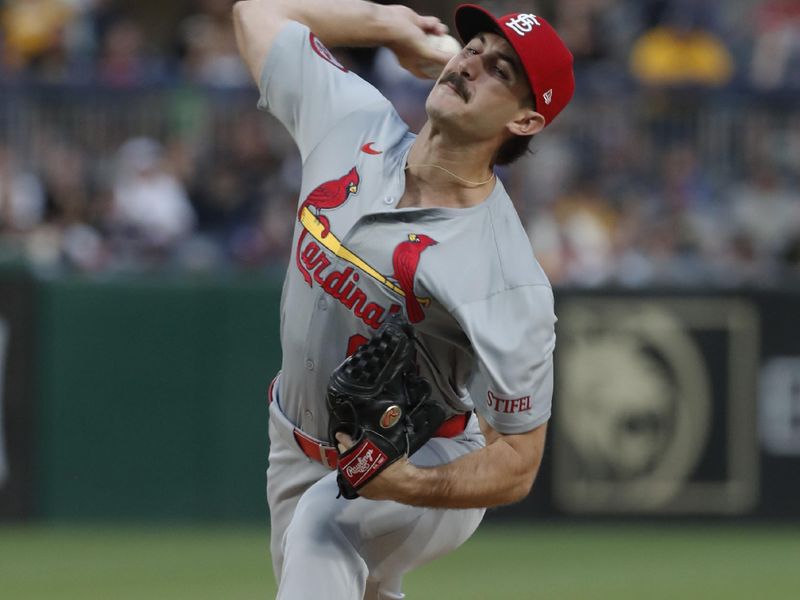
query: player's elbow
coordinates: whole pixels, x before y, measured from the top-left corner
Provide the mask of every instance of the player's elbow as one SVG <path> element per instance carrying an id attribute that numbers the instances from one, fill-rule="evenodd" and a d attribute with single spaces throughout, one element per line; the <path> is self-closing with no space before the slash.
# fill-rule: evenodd
<path id="1" fill-rule="evenodd" d="M 249 35 L 256 35 L 258 31 L 262 31 L 266 28 L 269 28 L 271 22 L 281 17 L 285 12 L 284 4 L 283 0 L 239 0 L 233 4 L 232 11 L 232 17 L 236 33 L 243 32 Z"/>
<path id="2" fill-rule="evenodd" d="M 241 25 L 252 21 L 262 15 L 269 10 L 269 0 L 239 0 L 233 4 L 232 11 L 234 24 Z"/>
<path id="3" fill-rule="evenodd" d="M 253 8 L 254 4 L 260 0 L 238 0 L 233 4 L 232 11 L 233 19 L 235 23 L 241 23 L 246 20 L 248 15 Z"/>
<path id="4" fill-rule="evenodd" d="M 507 499 L 509 504 L 520 502 L 529 496 L 533 488 L 536 475 L 536 471 L 536 470 L 520 473 L 515 477 L 512 486 L 509 487 Z"/>
<path id="5" fill-rule="evenodd" d="M 515 503 L 525 499 L 531 492 L 541 464 L 542 454 L 538 449 L 525 446 L 524 448 L 531 451 L 521 453 L 520 448 L 516 448 L 517 452 L 515 461 L 509 461 L 510 473 L 508 480 L 510 483 L 508 492 L 509 498 L 509 503 Z"/>
<path id="6" fill-rule="evenodd" d="M 515 458 L 507 462 L 511 471 L 509 491 L 510 503 L 519 502 L 528 496 L 531 492 L 541 464 L 543 455 L 546 425 L 542 425 L 531 431 L 520 435 L 505 436 L 504 440 L 514 452 L 511 456 Z"/>
<path id="7" fill-rule="evenodd" d="M 256 7 L 271 3 L 270 0 L 237 0 L 233 5 L 234 18 L 241 17 L 245 13 L 256 9 Z"/>

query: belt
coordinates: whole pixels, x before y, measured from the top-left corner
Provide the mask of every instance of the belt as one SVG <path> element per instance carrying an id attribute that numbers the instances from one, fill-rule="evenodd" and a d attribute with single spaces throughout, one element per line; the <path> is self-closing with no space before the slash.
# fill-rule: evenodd
<path id="1" fill-rule="evenodd" d="M 302 452 L 310 459 L 320 463 L 330 469 L 336 469 L 338 465 L 339 454 L 338 449 L 326 442 L 317 439 L 305 433 L 301 429 L 293 427 L 293 436 Z M 447 419 L 434 433 L 432 437 L 440 437 L 451 438 L 461 434 L 465 429 L 472 413 L 462 413 Z M 271 404 L 273 398 L 273 391 L 277 376 L 270 384 L 268 392 L 268 400 Z"/>

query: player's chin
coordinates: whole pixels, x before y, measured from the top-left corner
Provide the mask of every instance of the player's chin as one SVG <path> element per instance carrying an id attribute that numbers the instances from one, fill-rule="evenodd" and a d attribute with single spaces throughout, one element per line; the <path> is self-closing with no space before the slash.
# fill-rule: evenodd
<path id="1" fill-rule="evenodd" d="M 459 96 L 444 86 L 436 86 L 430 93 L 426 102 L 426 110 L 430 118 L 436 118 L 444 120 L 451 120 L 454 118 L 461 117 L 466 111 L 466 106 L 464 100 Z M 441 87 L 443 91 L 436 90 Z"/>

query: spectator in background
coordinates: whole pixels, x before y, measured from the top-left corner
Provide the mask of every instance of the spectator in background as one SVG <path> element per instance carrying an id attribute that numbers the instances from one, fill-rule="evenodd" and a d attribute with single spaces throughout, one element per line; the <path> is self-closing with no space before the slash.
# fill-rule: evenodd
<path id="1" fill-rule="evenodd" d="M 71 83 L 87 81 L 93 78 L 98 51 L 107 26 L 118 12 L 114 6 L 115 0 L 8 0 L 0 10 L 0 27 L 4 44 L 0 43 L 0 73 L 13 76 L 31 76 L 42 81 L 62 83 Z"/>
<path id="2" fill-rule="evenodd" d="M 22 168 L 14 158 L 13 153 L 6 145 L 0 145 L 0 233 L 5 235 L 12 234 L 20 234 L 33 231 L 44 219 L 45 211 L 45 200 L 44 189 L 40 180 L 36 175 Z"/>
<path id="3" fill-rule="evenodd" d="M 552 206 L 541 206 L 534 216 L 527 221 L 526 230 L 537 259 L 553 285 L 557 285 L 567 280 L 569 276 L 567 272 L 569 258 L 566 254 L 564 241 L 561 228 L 553 213 Z"/>
<path id="4" fill-rule="evenodd" d="M 782 179 L 770 163 L 754 166 L 752 176 L 738 185 L 732 187 L 729 197 L 731 208 L 731 225 L 740 236 L 748 240 L 760 264 L 764 265 L 788 252 L 795 240 L 800 239 L 800 192 L 785 184 Z"/>
<path id="5" fill-rule="evenodd" d="M 124 17 L 124 12 L 119 6 L 123 0 L 67 0 L 74 6 L 73 18 L 65 30 L 64 44 L 69 54 L 71 67 L 71 82 L 75 81 L 77 76 L 82 81 L 91 81 L 95 75 L 96 61 L 109 27 Z"/>
<path id="6" fill-rule="evenodd" d="M 243 228 L 248 227 L 258 219 L 264 202 L 269 202 L 280 186 L 278 173 L 282 158 L 271 144 L 271 135 L 257 114 L 247 113 L 216 124 L 213 135 L 224 148 L 222 153 L 209 153 L 203 158 L 201 167 L 191 189 L 192 200 L 196 210 L 201 231 L 212 236 L 227 247 Z"/>
<path id="7" fill-rule="evenodd" d="M 151 33 L 147 10 L 129 0 L 0 0 L 0 80 L 6 78 L 0 109 L 0 173 L 0 240 L 3 256 L 26 256 L 39 267 L 66 266 L 86 270 L 175 266 L 192 269 L 285 266 L 292 231 L 283 225 L 295 207 L 301 162 L 288 136 L 259 115 L 250 101 L 232 88 L 246 81 L 228 22 L 230 0 L 182 0 L 161 31 L 175 35 L 168 40 Z M 768 283 L 788 274 L 800 278 L 800 122 L 795 106 L 758 95 L 748 96 L 750 104 L 716 103 L 723 95 L 687 94 L 672 87 L 721 85 L 731 77 L 731 52 L 743 63 L 742 79 L 763 90 L 800 90 L 800 0 L 748 0 L 715 12 L 716 3 L 687 0 L 553 0 L 531 4 L 534 11 L 552 10 L 581 68 L 579 97 L 591 110 L 570 112 L 533 157 L 498 175 L 526 201 L 518 205 L 539 258 L 554 284 L 591 285 L 606 282 L 635 286 L 651 284 Z M 397 65 L 393 53 L 377 51 L 371 76 L 411 123 L 421 124 L 420 101 L 431 84 L 415 79 Z M 133 144 L 139 166 L 114 175 L 111 166 L 119 141 L 145 132 L 162 141 Z M 342 63 L 369 76 L 367 54 L 337 50 Z M 619 67 L 627 61 L 649 91 L 644 95 L 630 88 L 630 77 Z M 95 95 L 88 82 L 125 89 L 125 94 Z M 37 82 L 67 84 L 64 96 Z M 154 82 L 171 84 L 161 90 L 147 87 Z M 224 88 L 209 94 L 205 86 Z"/>
<path id="8" fill-rule="evenodd" d="M 671 0 L 663 10 L 664 14 L 660 23 L 644 32 L 634 43 L 630 57 L 631 72 L 638 81 L 649 86 L 687 86 L 716 87 L 724 85 L 732 79 L 734 72 L 734 60 L 721 39 L 713 31 L 713 5 L 682 0 Z"/>
<path id="9" fill-rule="evenodd" d="M 538 260 L 554 283 L 570 282 L 585 286 L 593 286 L 609 282 L 613 278 L 615 255 L 614 240 L 619 218 L 616 210 L 600 191 L 597 178 L 582 173 L 565 194 L 556 198 L 554 202 L 539 209 L 528 222 L 527 231 Z"/>
<path id="10" fill-rule="evenodd" d="M 178 38 L 183 56 L 182 65 L 183 74 L 187 80 L 207 85 L 222 87 L 240 87 L 249 84 L 250 77 L 238 53 L 232 28 L 230 24 L 230 16 L 231 0 L 196 0 L 198 11 L 183 20 L 179 26 Z"/>
<path id="11" fill-rule="evenodd" d="M 584 89 L 605 89 L 624 86 L 627 82 L 620 72 L 619 65 L 625 62 L 631 44 L 640 27 L 635 3 L 623 0 L 560 0 L 554 4 L 559 30 L 574 56 L 577 79 Z"/>
<path id="12" fill-rule="evenodd" d="M 565 275 L 571 281 L 586 286 L 591 286 L 607 283 L 612 278 L 614 271 L 614 252 L 613 241 L 618 219 L 616 211 L 602 194 L 596 182 L 591 178 L 581 178 L 580 183 L 575 184 L 570 192 L 559 199 L 553 209 L 553 215 L 562 235 L 563 251 L 567 260 Z"/>
<path id="13" fill-rule="evenodd" d="M 45 150 L 45 155 L 40 159 L 47 197 L 47 220 L 55 224 L 67 225 L 85 220 L 90 201 L 87 183 L 88 179 L 88 172 L 85 155 L 77 147 L 64 143 L 55 142 Z"/>
<path id="14" fill-rule="evenodd" d="M 47 201 L 46 219 L 48 226 L 49 240 L 59 246 L 51 249 L 50 262 L 60 261 L 84 271 L 95 271 L 105 266 L 108 257 L 107 246 L 102 236 L 103 216 L 96 200 L 91 197 L 90 177 L 86 157 L 79 148 L 63 141 L 54 141 L 45 150 L 41 162 Z M 59 233 L 54 237 L 53 232 Z"/>
<path id="15" fill-rule="evenodd" d="M 197 213 L 200 230 L 212 236 L 223 245 L 241 227 L 246 225 L 254 216 L 252 208 L 256 198 L 246 192 L 244 183 L 238 175 L 233 160 L 213 160 L 201 171 L 192 188 L 192 199 Z"/>
<path id="16" fill-rule="evenodd" d="M 724 223 L 720 218 L 720 208 L 711 185 L 694 148 L 688 143 L 679 143 L 672 147 L 663 149 L 658 165 L 660 178 L 657 189 L 659 204 L 650 229 L 656 233 L 656 255 L 664 254 L 660 259 L 663 269 L 670 269 L 669 273 L 661 272 L 665 276 L 686 283 L 699 283 L 704 254 L 711 257 L 721 252 L 725 237 Z"/>
<path id="17" fill-rule="evenodd" d="M 265 196 L 260 215 L 237 230 L 230 240 L 228 248 L 232 259 L 240 266 L 255 267 L 272 264 L 283 266 L 289 260 L 293 230 L 285 225 L 287 218 L 291 220 L 296 213 L 297 197 L 279 189 L 266 188 L 262 191 Z"/>
<path id="18" fill-rule="evenodd" d="M 145 48 L 144 37 L 141 27 L 136 21 L 128 18 L 122 18 L 109 26 L 104 38 L 97 68 L 98 79 L 101 83 L 114 87 L 125 87 L 156 82 L 163 77 L 163 69 L 159 60 L 149 55 Z"/>
<path id="19" fill-rule="evenodd" d="M 177 178 L 166 168 L 163 159 L 163 150 L 159 142 L 146 138 L 137 138 L 127 141 L 117 153 L 117 174 L 113 189 L 111 220 L 118 239 L 155 252 L 169 254 L 176 244 L 185 239 L 192 233 L 195 223 L 195 215 L 184 188 Z"/>
<path id="20" fill-rule="evenodd" d="M 36 62 L 55 50 L 61 45 L 63 33 L 73 14 L 73 10 L 66 0 L 8 0 L 0 13 L 0 17 L 5 43 L 3 61 L 8 71 L 14 72 L 34 66 Z"/>
<path id="21" fill-rule="evenodd" d="M 766 89 L 788 88 L 795 89 L 800 88 L 800 0 L 769 0 L 758 5 L 753 21 L 755 23 L 754 44 L 749 71 L 750 82 L 757 88 Z"/>

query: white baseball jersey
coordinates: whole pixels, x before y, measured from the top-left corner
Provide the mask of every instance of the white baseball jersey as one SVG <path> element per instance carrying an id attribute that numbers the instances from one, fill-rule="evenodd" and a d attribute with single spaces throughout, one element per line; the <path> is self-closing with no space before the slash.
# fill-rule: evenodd
<path id="1" fill-rule="evenodd" d="M 278 35 L 262 70 L 259 106 L 275 115 L 295 138 L 303 161 L 303 177 L 291 258 L 284 285 L 281 306 L 282 373 L 279 394 L 282 412 L 306 434 L 327 440 L 326 390 L 330 373 L 391 314 L 401 310 L 413 324 L 420 343 L 418 358 L 420 371 L 433 384 L 434 396 L 454 413 L 475 410 L 502 434 L 526 433 L 549 419 L 551 407 L 555 315 L 551 286 L 534 257 L 526 234 L 500 180 L 484 203 L 468 208 L 395 208 L 405 191 L 405 161 L 415 137 L 387 100 L 376 89 L 342 66 L 305 26 L 291 21 Z"/>

